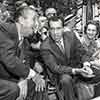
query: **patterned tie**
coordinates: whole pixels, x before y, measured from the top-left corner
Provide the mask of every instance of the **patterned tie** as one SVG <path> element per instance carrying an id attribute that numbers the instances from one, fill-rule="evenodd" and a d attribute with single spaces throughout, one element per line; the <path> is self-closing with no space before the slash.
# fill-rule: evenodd
<path id="1" fill-rule="evenodd" d="M 65 53 L 65 50 L 60 40 L 59 42 L 58 40 L 57 44 L 62 52 L 63 53 Z"/>
<path id="2" fill-rule="evenodd" d="M 24 57 L 25 59 L 24 50 L 24 38 L 21 38 L 18 45 L 19 49 L 19 55 L 18 56 L 23 63 L 25 63 Z"/>

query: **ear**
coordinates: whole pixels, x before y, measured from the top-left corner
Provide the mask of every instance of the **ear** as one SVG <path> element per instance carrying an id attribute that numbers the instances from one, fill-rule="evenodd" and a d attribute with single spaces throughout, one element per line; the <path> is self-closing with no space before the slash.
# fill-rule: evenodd
<path id="1" fill-rule="evenodd" d="M 21 15 L 19 18 L 19 22 L 22 26 L 24 23 L 24 19 Z"/>

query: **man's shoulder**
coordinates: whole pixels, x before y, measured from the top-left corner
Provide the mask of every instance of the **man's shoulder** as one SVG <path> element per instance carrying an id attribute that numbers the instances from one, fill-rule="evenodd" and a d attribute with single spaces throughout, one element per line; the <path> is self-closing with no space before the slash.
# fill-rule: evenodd
<path id="1" fill-rule="evenodd" d="M 70 40 L 71 40 L 75 37 L 74 32 L 70 31 L 66 31 L 65 33 L 64 31 L 64 37 L 69 39 Z"/>
<path id="2" fill-rule="evenodd" d="M 12 30 L 14 30 L 16 25 L 14 24 L 16 23 L 0 23 L 0 30 L 3 31 L 12 32 Z"/>
<path id="3" fill-rule="evenodd" d="M 17 28 L 15 23 L 3 23 L 1 24 L 0 25 L 0 34 L 2 34 L 2 33 L 6 35 L 7 36 L 11 36 L 16 37 L 18 35 L 17 31 L 18 33 Z"/>

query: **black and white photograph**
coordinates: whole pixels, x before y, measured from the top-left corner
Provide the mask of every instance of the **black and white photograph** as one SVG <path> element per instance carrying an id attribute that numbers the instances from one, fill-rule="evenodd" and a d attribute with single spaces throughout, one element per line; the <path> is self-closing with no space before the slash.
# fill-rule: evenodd
<path id="1" fill-rule="evenodd" d="M 100 0 L 0 0 L 0 100 L 100 100 Z"/>

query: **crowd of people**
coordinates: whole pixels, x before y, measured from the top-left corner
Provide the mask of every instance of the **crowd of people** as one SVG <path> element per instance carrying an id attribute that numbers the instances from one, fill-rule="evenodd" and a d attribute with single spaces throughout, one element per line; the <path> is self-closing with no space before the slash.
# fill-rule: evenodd
<path id="1" fill-rule="evenodd" d="M 44 13 L 40 7 L 36 7 L 32 5 L 28 5 L 25 1 L 19 1 L 15 3 L 16 10 L 12 19 L 10 13 L 6 9 L 3 13 L 0 9 L 0 100 L 90 100 L 96 96 L 100 96 L 100 58 L 100 38 L 99 40 L 100 34 L 99 29 L 100 27 L 98 22 L 92 20 L 88 21 L 84 29 L 82 37 L 77 37 L 74 29 L 69 26 L 65 26 L 65 22 L 64 18 L 58 15 L 56 8 L 47 8 Z M 85 86 L 89 89 L 82 89 L 82 86 Z M 90 95 L 84 95 L 84 93 L 88 94 Z M 6 18 L 4 16 L 6 12 Z M 51 95 L 53 92 L 54 96 Z"/>

